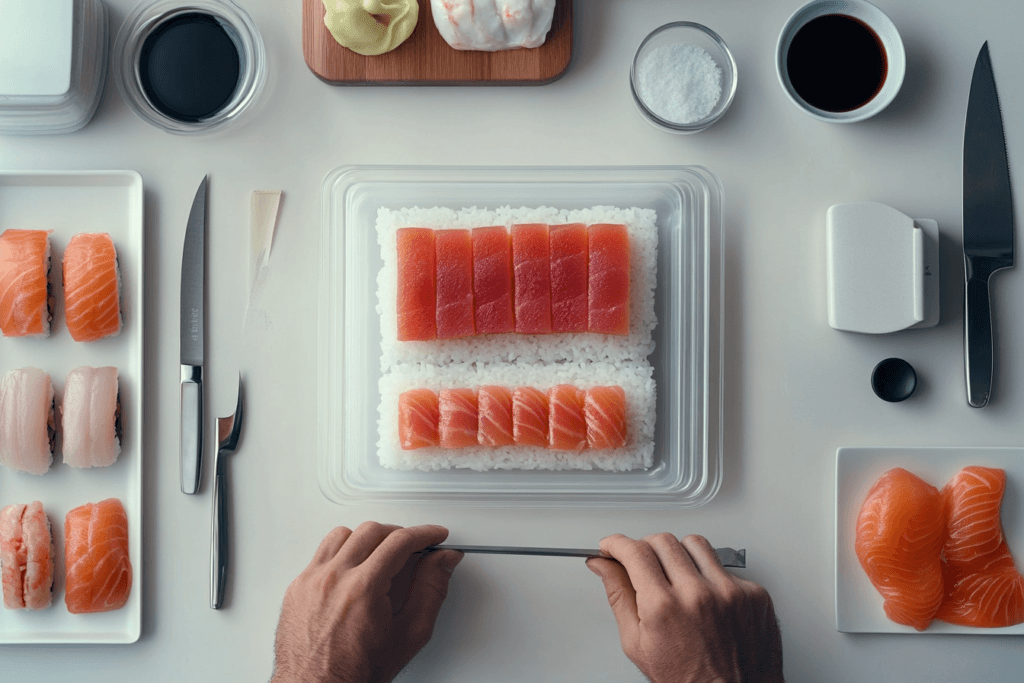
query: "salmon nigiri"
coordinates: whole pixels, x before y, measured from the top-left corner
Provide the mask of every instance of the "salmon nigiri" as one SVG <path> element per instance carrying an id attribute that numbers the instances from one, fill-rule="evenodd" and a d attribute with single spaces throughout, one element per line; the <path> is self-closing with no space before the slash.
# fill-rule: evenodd
<path id="1" fill-rule="evenodd" d="M 132 587 L 132 568 L 129 555 L 127 514 L 120 500 L 112 497 L 95 504 L 90 503 L 71 510 L 66 516 L 65 527 L 66 604 L 69 612 L 77 614 L 118 610 L 127 602 Z"/>
<path id="2" fill-rule="evenodd" d="M 8 229 L 0 237 L 0 330 L 5 337 L 24 336 L 49 336 L 54 302 L 48 285 L 51 257 L 49 231 Z"/>
<path id="3" fill-rule="evenodd" d="M 103 233 L 88 234 L 83 232 L 72 237 L 65 250 L 63 264 L 66 324 L 73 339 L 80 342 L 93 341 L 118 334 L 122 326 L 120 299 L 121 285 L 115 246 L 109 234 Z"/>
<path id="4" fill-rule="evenodd" d="M 870 490 L 857 518 L 855 548 L 857 556 L 870 581 L 884 598 L 883 610 L 891 620 L 921 630 L 927 628 L 942 603 L 944 590 L 942 565 L 940 555 L 944 534 L 941 499 L 938 490 L 915 475 L 901 468 L 894 468 L 883 475 Z"/>

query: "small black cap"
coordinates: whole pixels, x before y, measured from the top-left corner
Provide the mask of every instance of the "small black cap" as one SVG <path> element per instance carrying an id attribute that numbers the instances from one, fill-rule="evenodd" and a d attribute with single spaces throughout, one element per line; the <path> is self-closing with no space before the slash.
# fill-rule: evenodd
<path id="1" fill-rule="evenodd" d="M 874 393 L 880 398 L 889 402 L 900 402 L 910 397 L 915 391 L 917 384 L 917 376 L 913 367 L 905 360 L 898 358 L 888 358 L 878 363 L 873 370 L 871 377 L 871 383 Z"/>

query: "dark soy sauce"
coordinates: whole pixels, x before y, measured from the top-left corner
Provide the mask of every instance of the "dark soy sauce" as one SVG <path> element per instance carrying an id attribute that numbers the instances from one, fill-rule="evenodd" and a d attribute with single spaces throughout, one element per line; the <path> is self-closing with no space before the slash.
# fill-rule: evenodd
<path id="1" fill-rule="evenodd" d="M 237 45 L 222 23 L 207 13 L 191 12 L 176 16 L 155 28 L 143 42 L 139 62 L 141 87 L 154 107 L 168 117 L 184 122 L 197 122 L 209 118 L 224 108 L 233 96 L 239 82 L 241 61 Z"/>
<path id="2" fill-rule="evenodd" d="M 791 43 L 787 55 L 787 69 L 790 81 L 797 94 L 810 105 L 828 112 L 847 112 L 865 105 L 879 93 L 887 75 L 887 58 L 881 40 L 873 30 L 860 20 L 842 14 L 832 14 L 814 18 L 798 30 Z"/>

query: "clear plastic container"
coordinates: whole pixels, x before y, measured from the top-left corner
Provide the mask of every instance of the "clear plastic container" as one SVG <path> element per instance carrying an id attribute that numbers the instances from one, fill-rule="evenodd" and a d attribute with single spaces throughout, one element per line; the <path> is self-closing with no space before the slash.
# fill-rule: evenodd
<path id="1" fill-rule="evenodd" d="M 721 185 L 714 175 L 701 167 L 403 167 L 349 166 L 332 171 L 323 183 L 318 316 L 318 478 L 322 492 L 334 502 L 432 505 L 665 508 L 698 506 L 710 500 L 719 489 L 722 467 L 722 268 Z M 375 227 L 377 209 L 418 206 L 493 207 L 505 205 L 575 209 L 596 206 L 644 207 L 656 210 L 659 231 L 656 348 L 650 359 L 657 384 L 657 418 L 654 465 L 650 469 L 625 472 L 585 471 L 399 471 L 382 468 L 377 457 L 380 362 L 380 319 L 376 311 L 376 275 L 382 265 Z"/>
<path id="2" fill-rule="evenodd" d="M 35 0 L 6 0 L 0 4 L 0 133 L 19 135 L 67 133 L 80 129 L 91 119 L 99 103 L 106 79 L 108 47 L 108 20 L 106 7 L 101 0 L 56 0 L 51 3 L 40 3 Z"/>

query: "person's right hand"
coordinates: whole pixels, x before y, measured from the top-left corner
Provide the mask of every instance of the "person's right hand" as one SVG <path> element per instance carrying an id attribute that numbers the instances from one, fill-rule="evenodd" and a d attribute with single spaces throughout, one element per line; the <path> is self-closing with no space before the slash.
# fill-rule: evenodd
<path id="1" fill-rule="evenodd" d="M 615 559 L 588 558 L 587 566 L 602 578 L 616 620 L 624 653 L 654 683 L 783 682 L 781 638 L 770 595 L 760 585 L 731 575 L 723 569 L 712 546 L 702 536 L 690 535 L 680 541 L 666 532 L 637 541 L 618 534 L 601 540 L 600 549 Z"/>

